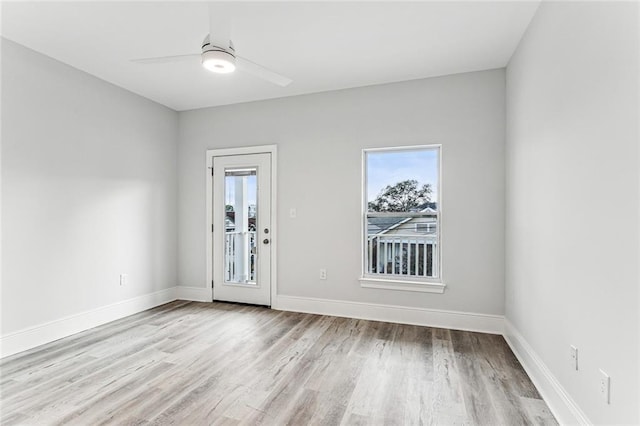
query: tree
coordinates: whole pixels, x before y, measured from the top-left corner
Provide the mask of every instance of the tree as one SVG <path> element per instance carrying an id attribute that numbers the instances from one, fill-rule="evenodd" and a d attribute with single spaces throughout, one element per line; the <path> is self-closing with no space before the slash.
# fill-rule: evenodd
<path id="1" fill-rule="evenodd" d="M 374 201 L 368 203 L 370 211 L 381 212 L 407 212 L 417 208 L 431 200 L 432 189 L 430 184 L 423 184 L 420 188 L 417 180 L 405 180 L 392 185 L 386 186 L 379 194 Z"/>

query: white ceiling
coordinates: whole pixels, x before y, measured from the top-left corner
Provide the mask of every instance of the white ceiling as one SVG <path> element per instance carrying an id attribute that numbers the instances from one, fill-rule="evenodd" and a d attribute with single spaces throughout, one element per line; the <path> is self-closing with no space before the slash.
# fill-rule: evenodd
<path id="1" fill-rule="evenodd" d="M 238 54 L 292 78 L 295 82 L 284 88 L 263 81 L 251 75 L 238 72 L 227 75 L 215 75 L 204 69 L 198 61 L 156 64 L 139 64 L 129 61 L 135 58 L 198 53 L 203 39 L 208 32 L 208 11 L 206 3 L 180 2 L 11 2 L 2 4 L 2 36 L 176 110 L 183 110 L 458 73 L 505 67 L 540 2 L 390 2 L 283 2 L 233 3 L 230 8 L 233 41 Z"/>

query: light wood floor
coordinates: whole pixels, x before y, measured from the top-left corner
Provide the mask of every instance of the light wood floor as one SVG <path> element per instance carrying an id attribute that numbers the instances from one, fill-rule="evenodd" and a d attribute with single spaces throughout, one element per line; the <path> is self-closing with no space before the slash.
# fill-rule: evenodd
<path id="1" fill-rule="evenodd" d="M 177 301 L 52 343 L 2 361 L 0 365 L 1 424 L 71 424 L 86 425 L 177 424 L 181 425 L 226 424 L 358 425 L 363 424 L 482 424 L 487 425 L 556 424 L 552 415 L 501 336 L 278 311 L 242 305 Z"/>

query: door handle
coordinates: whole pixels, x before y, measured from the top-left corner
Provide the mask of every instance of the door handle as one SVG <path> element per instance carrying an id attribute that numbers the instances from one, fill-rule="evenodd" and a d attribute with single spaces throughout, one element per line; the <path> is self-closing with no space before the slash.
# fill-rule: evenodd
<path id="1" fill-rule="evenodd" d="M 269 239 L 265 238 L 263 241 L 264 244 L 269 244 Z"/>

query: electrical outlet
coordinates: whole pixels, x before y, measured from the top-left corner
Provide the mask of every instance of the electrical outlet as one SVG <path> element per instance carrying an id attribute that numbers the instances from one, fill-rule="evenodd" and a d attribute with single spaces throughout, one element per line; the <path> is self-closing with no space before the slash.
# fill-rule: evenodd
<path id="1" fill-rule="evenodd" d="M 599 370 L 600 374 L 600 391 L 602 398 L 606 404 L 610 404 L 610 376 L 602 370 Z"/>
<path id="2" fill-rule="evenodd" d="M 578 368 L 578 350 L 575 346 L 571 345 L 570 348 L 570 355 L 573 369 L 574 368 L 577 372 Z"/>
<path id="3" fill-rule="evenodd" d="M 323 268 L 321 269 L 320 270 L 320 279 L 322 280 L 326 280 L 327 278 L 327 270 Z"/>
<path id="4" fill-rule="evenodd" d="M 120 274 L 120 286 L 124 286 L 127 285 L 128 279 L 128 275 L 126 274 Z"/>

